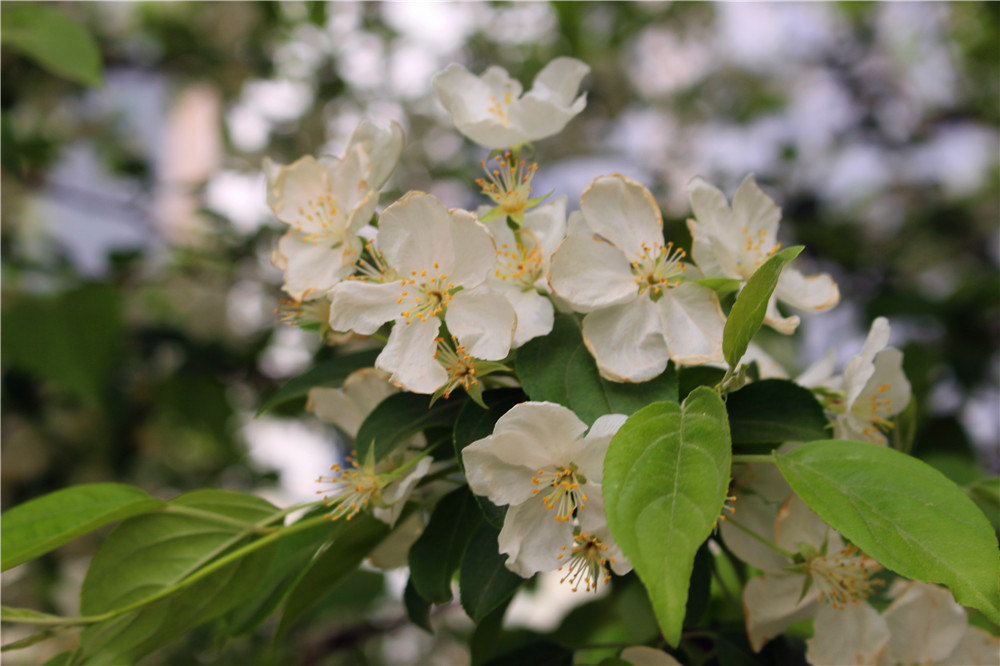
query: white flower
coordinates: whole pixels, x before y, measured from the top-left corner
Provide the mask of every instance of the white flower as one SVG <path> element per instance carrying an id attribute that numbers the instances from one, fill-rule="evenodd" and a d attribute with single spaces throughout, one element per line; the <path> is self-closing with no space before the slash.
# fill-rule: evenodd
<path id="1" fill-rule="evenodd" d="M 840 439 L 868 441 L 881 444 L 886 444 L 885 433 L 894 426 L 890 419 L 908 406 L 911 396 L 911 387 L 902 369 L 902 352 L 894 348 L 886 348 L 890 333 L 888 321 L 880 316 L 873 323 L 861 353 L 849 361 L 844 371 L 843 380 L 844 399 L 842 403 L 831 405 L 837 414 L 834 426 L 835 436 Z"/>
<path id="2" fill-rule="evenodd" d="M 707 277 L 724 277 L 745 281 L 781 247 L 776 238 L 781 211 L 757 185 L 752 175 L 748 175 L 741 184 L 733 198 L 732 208 L 721 191 L 700 178 L 693 179 L 687 188 L 695 218 L 687 221 L 693 238 L 692 259 Z M 817 311 L 831 308 L 839 302 L 839 289 L 828 274 L 820 274 L 807 277 L 787 266 L 783 271 L 768 306 L 765 322 L 782 333 L 793 333 L 799 322 L 798 316 L 783 318 L 775 305 L 778 300 L 803 311 Z"/>
<path id="3" fill-rule="evenodd" d="M 870 577 L 882 567 L 850 545 L 845 546 L 839 534 L 831 529 L 796 496 L 792 494 L 780 508 L 771 532 L 764 531 L 761 536 L 772 539 L 777 546 L 803 555 L 805 561 L 797 565 L 775 553 L 780 564 L 764 564 L 765 575 L 750 580 L 745 587 L 743 597 L 748 637 L 754 650 L 758 651 L 772 638 L 782 633 L 793 623 L 814 618 L 814 636 L 807 641 L 806 660 L 812 664 L 872 664 L 879 658 L 889 642 L 889 630 L 885 620 L 865 601 L 879 582 Z M 736 519 L 744 526 L 766 522 L 748 517 L 750 508 L 739 499 L 736 503 Z M 733 542 L 726 536 L 727 546 Z"/>
<path id="4" fill-rule="evenodd" d="M 356 233 L 373 217 L 378 197 L 378 189 L 394 167 L 402 148 L 403 134 L 397 123 L 385 131 L 366 121 L 356 128 L 343 159 L 303 157 L 289 166 L 280 166 L 265 158 L 264 169 L 268 179 L 267 192 L 268 204 L 278 219 L 292 227 L 279 241 L 272 258 L 273 263 L 285 272 L 284 289 L 296 300 L 308 300 L 323 294 L 352 272 L 362 244 Z"/>
<path id="5" fill-rule="evenodd" d="M 664 243 L 660 210 L 646 187 L 619 174 L 597 177 L 581 197 L 581 213 L 593 235 L 570 233 L 551 259 L 550 283 L 554 292 L 578 311 L 588 313 L 583 321 L 583 337 L 603 376 L 618 381 L 645 381 L 662 373 L 669 359 L 679 364 L 700 364 L 722 360 L 723 317 L 715 292 L 684 278 L 701 277 L 693 267 L 682 262 L 684 251 Z"/>
<path id="6" fill-rule="evenodd" d="M 545 295 L 550 291 L 546 277 L 552 255 L 565 236 L 566 222 L 566 197 L 560 197 L 550 203 L 525 213 L 522 225 L 516 236 L 503 218 L 484 222 L 494 238 L 497 250 L 497 262 L 489 277 L 490 286 L 508 299 L 517 314 L 517 326 L 512 346 L 519 347 L 532 338 L 546 334 L 552 329 L 554 312 L 551 300 Z"/>
<path id="7" fill-rule="evenodd" d="M 509 353 L 517 317 L 507 300 L 484 285 L 488 273 L 495 265 L 496 250 L 488 231 L 466 211 L 446 209 L 434 196 L 418 192 L 411 192 L 381 213 L 375 244 L 389 269 L 375 281 L 365 281 L 364 276 L 339 283 L 331 292 L 331 327 L 338 331 L 350 330 L 365 335 L 373 334 L 386 322 L 395 322 L 387 344 L 376 360 L 376 366 L 391 373 L 391 381 L 404 389 L 420 393 L 432 393 L 449 381 L 448 372 L 436 358 L 441 319 L 471 357 L 488 360 L 501 360 Z"/>
<path id="8" fill-rule="evenodd" d="M 551 136 L 561 131 L 568 121 L 583 110 L 586 104 L 586 94 L 576 95 L 581 81 L 590 68 L 581 61 L 565 56 L 552 61 L 539 72 L 530 91 L 522 96 L 522 86 L 503 69 L 496 66 L 490 67 L 482 76 L 477 77 L 458 64 L 452 64 L 434 77 L 433 84 L 437 94 L 459 131 L 476 143 L 494 149 L 510 147 Z"/>
<path id="9" fill-rule="evenodd" d="M 310 388 L 306 408 L 322 420 L 337 426 L 353 440 L 364 420 L 377 405 L 390 395 L 399 392 L 398 388 L 389 383 L 387 374 L 375 368 L 366 368 L 350 373 L 339 389 L 320 387 Z"/>
<path id="10" fill-rule="evenodd" d="M 510 505 L 498 540 L 500 552 L 509 555 L 505 566 L 525 578 L 537 572 L 564 568 L 575 589 L 582 583 L 589 591 L 608 578 L 608 568 L 622 575 L 632 568 L 611 538 L 607 526 L 600 486 L 604 457 L 611 439 L 625 421 L 624 415 L 601 416 L 585 435 L 588 427 L 567 408 L 550 402 L 527 402 L 515 406 L 498 420 L 493 434 L 466 447 L 462 453 L 468 481 L 472 490 L 499 505 Z"/>

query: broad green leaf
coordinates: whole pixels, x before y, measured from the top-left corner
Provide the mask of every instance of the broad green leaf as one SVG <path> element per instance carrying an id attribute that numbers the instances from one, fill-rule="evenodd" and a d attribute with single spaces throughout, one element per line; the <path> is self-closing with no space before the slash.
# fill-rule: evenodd
<path id="1" fill-rule="evenodd" d="M 2 554 L 2 571 L 39 556 L 75 538 L 112 522 L 157 509 L 164 505 L 160 500 L 152 498 L 140 489 L 121 484 L 103 483 L 73 486 L 34 499 L 9 509 L 2 516 L 3 529 L 0 533 L 0 550 Z"/>
<path id="2" fill-rule="evenodd" d="M 764 444 L 779 443 L 789 441 L 807 441 L 829 438 L 828 421 L 821 406 L 810 391 L 790 381 L 777 379 L 768 379 L 750 383 L 739 390 L 728 394 L 726 404 L 730 425 L 733 445 Z"/>
<path id="3" fill-rule="evenodd" d="M 459 581 L 461 605 L 471 619 L 477 624 L 502 603 L 512 596 L 524 580 L 505 567 L 506 555 L 498 553 L 498 540 L 499 530 L 483 521 L 473 535 L 464 553 L 460 569 Z"/>
<path id="4" fill-rule="evenodd" d="M 175 498 L 159 513 L 133 517 L 119 525 L 104 542 L 91 563 L 81 590 L 81 612 L 85 615 L 108 613 L 164 594 L 157 600 L 88 627 L 81 636 L 81 663 L 94 664 L 133 662 L 175 640 L 197 626 L 226 613 L 253 593 L 267 569 L 273 551 L 272 547 L 260 549 L 174 592 L 172 588 L 223 554 L 255 535 L 254 526 L 267 524 L 281 514 L 270 503 L 252 496 L 222 490 L 199 490 Z"/>
<path id="5" fill-rule="evenodd" d="M 751 340 L 764 321 L 767 306 L 784 266 L 798 256 L 804 246 L 794 246 L 782 250 L 775 254 L 756 270 L 737 297 L 729 314 L 724 328 L 723 341 L 724 356 L 730 367 L 735 369 L 744 355 Z"/>
<path id="6" fill-rule="evenodd" d="M 483 409 L 471 401 L 463 407 L 456 418 L 453 435 L 457 460 L 463 467 L 462 450 L 470 444 L 492 434 L 497 420 L 514 406 L 528 399 L 521 389 L 502 388 L 485 391 L 483 397 L 488 409 Z M 504 517 L 506 513 L 506 507 L 498 507 L 483 496 L 475 496 L 487 521 L 498 528 L 502 527 Z"/>
<path id="7" fill-rule="evenodd" d="M 106 285 L 92 284 L 50 296 L 23 295 L 6 300 L 2 313 L 2 357 L 4 365 L 17 367 L 34 376 L 51 381 L 90 403 L 100 402 L 104 397 L 111 369 L 119 359 L 122 334 L 121 298 L 118 289 Z M 80 325 L 90 321 L 93 325 Z"/>
<path id="8" fill-rule="evenodd" d="M 233 636 L 248 632 L 260 624 L 276 609 L 300 574 L 305 569 L 321 547 L 329 540 L 332 533 L 337 527 L 332 521 L 326 521 L 290 535 L 279 542 L 267 570 L 256 583 L 255 594 L 229 614 L 225 630 L 227 634 Z M 330 509 L 321 506 L 302 517 L 299 522 L 325 515 Z"/>
<path id="9" fill-rule="evenodd" d="M 830 440 L 806 443 L 787 454 L 775 457 L 779 469 L 799 496 L 822 518 L 862 550 L 886 567 L 906 577 L 949 586 L 958 602 L 982 610 L 993 622 L 1000 623 L 1000 555 L 995 534 L 988 521 L 964 492 L 940 473 L 921 461 L 887 447 L 861 442 Z"/>
<path id="10" fill-rule="evenodd" d="M 702 386 L 692 391 L 681 407 L 669 401 L 654 403 L 630 417 L 611 441 L 605 460 L 603 486 L 608 522 L 612 534 L 647 589 L 664 637 L 675 648 L 680 640 L 690 580 L 696 553 L 711 531 L 722 509 L 730 479 L 731 449 L 727 414 L 721 398 L 711 389 Z"/>
<path id="11" fill-rule="evenodd" d="M 556 402 L 570 408 L 589 426 L 600 416 L 612 413 L 630 415 L 655 400 L 677 400 L 677 381 L 676 372 L 672 364 L 659 377 L 643 383 L 616 383 L 602 378 L 590 353 L 584 344 L 579 324 L 571 315 L 557 314 L 552 331 L 548 335 L 533 339 L 518 349 L 515 361 L 516 371 L 525 391 L 532 400 Z"/>
<path id="12" fill-rule="evenodd" d="M 480 666 L 494 657 L 499 646 L 503 628 L 503 620 L 511 600 L 509 598 L 485 616 L 476 626 L 469 640 L 470 666 Z"/>
<path id="13" fill-rule="evenodd" d="M 438 604 L 446 603 L 452 599 L 451 585 L 452 575 L 458 568 L 467 545 L 483 518 L 474 496 L 467 486 L 463 485 L 442 498 L 437 504 L 423 533 L 411 547 L 409 553 L 410 581 L 425 600 Z"/>
<path id="14" fill-rule="evenodd" d="M 277 631 L 277 637 L 284 636 L 293 623 L 305 612 L 331 593 L 334 587 L 353 571 L 370 552 L 390 534 L 390 527 L 367 513 L 359 513 L 349 520 L 339 521 L 329 545 L 317 555 L 301 573 L 284 602 Z M 402 524 L 407 514 L 405 510 L 396 524 Z"/>
<path id="15" fill-rule="evenodd" d="M 1000 533 L 1000 476 L 988 479 L 984 479 L 967 486 L 964 491 L 973 499 L 990 521 L 996 531 Z"/>
<path id="16" fill-rule="evenodd" d="M 706 278 L 694 280 L 696 283 L 709 288 L 716 292 L 720 296 L 739 290 L 741 284 L 740 280 L 729 278 L 720 278 Z"/>
<path id="17" fill-rule="evenodd" d="M 95 87 L 102 85 L 103 71 L 100 51 L 92 36 L 84 27 L 61 11 L 53 8 L 40 6 L 29 6 L 5 11 L 2 15 L 2 44 L 28 56 L 49 71 L 72 81 Z"/>
<path id="18" fill-rule="evenodd" d="M 452 427 L 456 417 L 465 400 L 460 396 L 454 396 L 450 399 L 437 401 L 432 407 L 428 396 L 414 393 L 404 392 L 388 396 L 371 411 L 359 428 L 355 441 L 358 461 L 364 462 L 367 458 L 369 449 L 373 447 L 375 460 L 381 460 L 398 447 L 425 429 L 435 427 Z"/>
<path id="19" fill-rule="evenodd" d="M 276 391 L 257 411 L 258 416 L 289 400 L 305 396 L 311 388 L 319 386 L 326 387 L 339 387 L 350 373 L 365 368 L 372 367 L 381 349 L 370 349 L 336 356 L 316 363 L 308 370 L 302 374 L 289 380 Z"/>
<path id="20" fill-rule="evenodd" d="M 408 581 L 404 591 L 403 600 L 407 615 L 410 622 L 430 633 L 434 633 L 430 620 L 430 613 L 431 603 L 422 597 L 416 589 L 411 578 Z"/>

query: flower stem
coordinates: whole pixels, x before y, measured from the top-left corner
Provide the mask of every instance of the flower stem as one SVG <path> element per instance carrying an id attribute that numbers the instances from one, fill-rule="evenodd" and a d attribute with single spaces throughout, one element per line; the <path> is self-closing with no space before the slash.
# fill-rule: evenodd
<path id="1" fill-rule="evenodd" d="M 755 532 L 731 517 L 727 517 L 726 521 L 766 546 L 790 560 L 794 560 L 795 554 L 778 546 L 772 542 L 764 538 Z"/>

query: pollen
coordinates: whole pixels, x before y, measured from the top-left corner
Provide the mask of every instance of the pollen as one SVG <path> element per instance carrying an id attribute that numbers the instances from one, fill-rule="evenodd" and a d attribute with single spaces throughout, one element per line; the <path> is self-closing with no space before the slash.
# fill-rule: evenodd
<path id="1" fill-rule="evenodd" d="M 597 591 L 599 583 L 607 584 L 612 580 L 608 565 L 615 560 L 607 556 L 608 547 L 595 535 L 582 532 L 574 536 L 572 550 L 568 554 L 568 563 L 564 565 L 567 571 L 560 582 L 570 582 L 573 592 L 578 591 L 582 583 L 587 592 Z M 562 552 L 557 559 L 561 559 L 567 556 L 566 547 L 562 546 Z M 561 572 L 564 567 L 558 567 Z"/>

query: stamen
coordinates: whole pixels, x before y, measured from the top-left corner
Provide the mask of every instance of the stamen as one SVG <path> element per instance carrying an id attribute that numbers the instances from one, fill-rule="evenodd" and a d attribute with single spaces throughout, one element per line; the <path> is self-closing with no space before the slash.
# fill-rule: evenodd
<path id="1" fill-rule="evenodd" d="M 559 582 L 569 581 L 573 586 L 572 591 L 577 592 L 582 582 L 587 592 L 597 591 L 599 582 L 606 584 L 610 582 L 611 576 L 608 566 L 609 560 L 606 555 L 608 547 L 596 536 L 585 533 L 581 533 L 574 536 L 574 542 L 567 567 L 567 573 Z M 566 553 L 558 555 L 558 559 L 562 559 Z M 559 566 L 560 571 L 564 568 Z"/>
<path id="2" fill-rule="evenodd" d="M 815 557 L 807 563 L 809 573 L 820 591 L 819 598 L 831 604 L 834 608 L 843 609 L 849 603 L 858 603 L 872 594 L 874 587 L 885 584 L 881 579 L 872 580 L 870 576 L 883 568 L 876 561 L 864 555 L 854 545 L 848 545 L 835 554 Z"/>
<path id="3" fill-rule="evenodd" d="M 543 487 L 553 488 L 542 498 L 545 508 L 556 511 L 555 520 L 567 522 L 572 519 L 574 511 L 583 508 L 587 502 L 587 498 L 580 487 L 586 480 L 575 464 L 571 463 L 569 465 L 548 470 L 540 469 L 537 475 L 532 477 L 532 483 L 541 487 L 533 490 L 531 494 L 539 494 Z"/>

